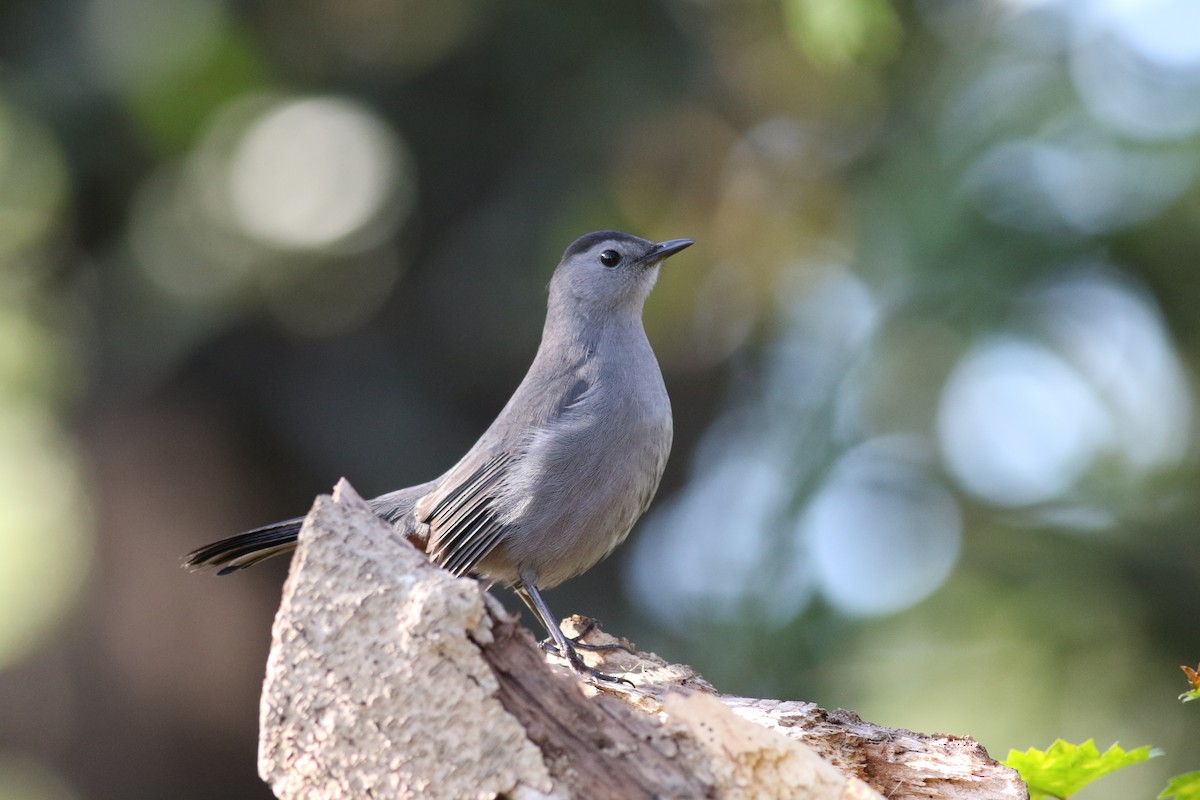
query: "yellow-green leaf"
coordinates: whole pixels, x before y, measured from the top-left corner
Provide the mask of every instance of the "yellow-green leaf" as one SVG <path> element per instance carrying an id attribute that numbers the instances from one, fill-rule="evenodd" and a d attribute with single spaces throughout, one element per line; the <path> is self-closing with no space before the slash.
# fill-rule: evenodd
<path id="1" fill-rule="evenodd" d="M 1176 776 L 1171 779 L 1166 787 L 1158 796 L 1158 800 L 1200 800 L 1200 771 L 1195 771 Z"/>
<path id="2" fill-rule="evenodd" d="M 1024 752 L 1012 750 L 1003 764 L 1017 770 L 1029 788 L 1031 800 L 1041 800 L 1045 798 L 1068 798 L 1089 783 L 1118 769 L 1161 755 L 1161 751 L 1144 746 L 1127 752 L 1115 743 L 1102 755 L 1090 738 L 1080 746 L 1057 739 L 1045 752 L 1032 748 Z"/>

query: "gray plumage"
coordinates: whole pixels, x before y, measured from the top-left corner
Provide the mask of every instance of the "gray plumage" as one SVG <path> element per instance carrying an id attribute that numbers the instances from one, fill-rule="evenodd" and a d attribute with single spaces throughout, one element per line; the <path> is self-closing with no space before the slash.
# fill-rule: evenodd
<path id="1" fill-rule="evenodd" d="M 656 282 L 661 261 L 693 243 L 685 239 L 656 243 L 618 231 L 596 231 L 569 245 L 551 280 L 547 316 L 539 349 L 528 373 L 498 417 L 462 459 L 436 480 L 378 497 L 370 503 L 377 513 L 407 535 L 427 542 L 426 550 L 435 562 L 460 575 L 471 575 L 512 585 L 546 625 L 556 642 L 579 668 L 578 660 L 537 593 L 586 571 L 621 543 L 654 497 L 673 441 L 671 408 L 660 370 L 642 325 L 642 305 Z M 194 551 L 186 560 L 189 566 L 221 566 L 226 573 L 292 548 L 299 518 L 236 536 Z"/>

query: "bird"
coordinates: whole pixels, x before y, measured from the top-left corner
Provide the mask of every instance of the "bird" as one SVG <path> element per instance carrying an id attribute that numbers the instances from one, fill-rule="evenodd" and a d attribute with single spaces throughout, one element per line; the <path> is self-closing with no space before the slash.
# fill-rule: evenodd
<path id="1" fill-rule="evenodd" d="M 643 326 L 643 308 L 665 260 L 695 243 L 687 237 L 656 242 L 620 231 L 600 230 L 584 234 L 567 247 L 550 280 L 546 316 L 540 344 L 528 372 L 495 420 L 458 462 L 432 481 L 384 494 L 368 502 L 374 512 L 411 541 L 422 543 L 430 559 L 453 574 L 510 586 L 550 634 L 546 646 L 562 655 L 576 672 L 598 680 L 619 680 L 587 667 L 575 648 L 585 646 L 565 635 L 541 593 L 587 571 L 621 544 L 651 503 L 665 469 L 673 438 L 671 405 L 661 371 Z M 184 565 L 193 569 L 216 567 L 223 576 L 295 548 L 302 516 L 244 532 L 198 548 L 185 556 Z"/>

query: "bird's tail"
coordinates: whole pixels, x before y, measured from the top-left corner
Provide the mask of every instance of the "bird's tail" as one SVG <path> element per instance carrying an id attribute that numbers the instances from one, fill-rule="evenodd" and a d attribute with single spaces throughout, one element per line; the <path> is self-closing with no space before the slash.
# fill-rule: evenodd
<path id="1" fill-rule="evenodd" d="M 184 566 L 194 569 L 219 567 L 218 575 L 224 575 L 249 566 L 276 555 L 292 551 L 295 547 L 299 531 L 304 518 L 298 517 L 258 528 L 223 539 L 201 547 L 185 556 Z"/>

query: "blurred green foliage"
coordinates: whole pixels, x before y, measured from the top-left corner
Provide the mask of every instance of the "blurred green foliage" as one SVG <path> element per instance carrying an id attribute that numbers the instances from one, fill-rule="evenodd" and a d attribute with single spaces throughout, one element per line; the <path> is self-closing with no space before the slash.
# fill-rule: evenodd
<path id="1" fill-rule="evenodd" d="M 857 63 L 885 64 L 895 58 L 903 31 L 894 8 L 887 0 L 849 0 L 837 3 L 820 0 L 785 0 L 782 4 L 784 20 L 790 35 L 809 59 L 819 65 L 841 68 Z"/>

